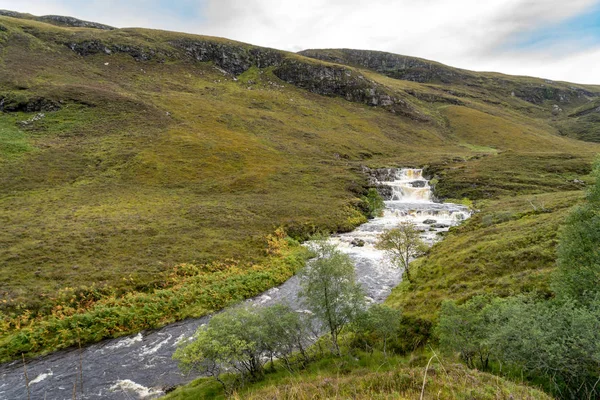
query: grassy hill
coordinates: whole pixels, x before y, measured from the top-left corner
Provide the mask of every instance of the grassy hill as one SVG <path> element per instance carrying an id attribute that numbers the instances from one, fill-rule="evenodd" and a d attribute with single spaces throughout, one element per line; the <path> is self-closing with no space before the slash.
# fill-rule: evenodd
<path id="1" fill-rule="evenodd" d="M 57 327 L 80 334 L 84 342 L 124 334 L 213 310 L 283 281 L 293 273 L 302 257 L 295 247 L 285 254 L 269 251 L 267 236 L 281 226 L 296 240 L 318 230 L 344 231 L 366 221 L 359 208 L 368 182 L 361 172 L 361 166 L 423 166 L 438 179 L 437 196 L 488 201 L 489 212 L 505 206 L 513 216 L 496 228 L 510 233 L 531 221 L 522 215 L 531 195 L 546 193 L 557 213 L 530 216 L 551 218 L 558 227 L 564 209 L 574 202 L 597 152 L 599 87 L 459 70 L 431 62 L 381 53 L 343 50 L 290 53 L 217 38 L 143 29 L 110 29 L 61 19 L 39 20 L 25 15 L 0 16 L 0 308 L 2 312 L 0 343 L 6 351 L 0 358 L 11 359 L 22 352 L 34 354 L 77 343 L 75 334 L 56 335 Z M 431 251 L 429 260 L 440 269 L 417 281 L 423 289 L 445 274 L 444 269 L 467 263 L 451 250 L 457 241 L 473 240 L 493 227 L 476 218 Z M 552 238 L 542 237 L 544 261 L 525 263 L 521 270 L 551 269 Z M 101 312 L 118 321 L 107 327 L 91 326 L 81 317 Z M 123 313 L 140 313 L 142 303 L 155 301 L 151 318 L 121 321 Z M 199 284 L 222 295 L 216 302 L 187 289 Z M 438 285 L 433 303 L 453 290 L 454 280 Z M 400 301 L 420 308 L 418 290 Z M 495 286 L 511 286 L 518 279 L 512 272 Z M 536 231 L 533 222 L 523 234 L 525 244 Z M 523 195 L 521 203 L 508 201 L 507 196 Z M 379 57 L 385 57 L 388 67 L 377 68 Z M 422 311 L 427 318 L 436 312 L 434 307 Z M 480 262 L 473 268 L 486 269 L 489 264 Z M 466 271 L 468 284 L 476 274 Z M 497 246 L 511 246 L 498 239 Z"/>

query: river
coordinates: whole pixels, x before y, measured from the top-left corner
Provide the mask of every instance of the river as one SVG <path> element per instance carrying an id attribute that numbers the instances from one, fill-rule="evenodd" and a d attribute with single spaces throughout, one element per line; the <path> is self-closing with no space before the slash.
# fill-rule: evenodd
<path id="1" fill-rule="evenodd" d="M 31 399 L 65 400 L 72 399 L 74 386 L 77 381 L 77 399 L 150 399 L 162 396 L 166 389 L 192 380 L 195 376 L 186 376 L 179 372 L 177 365 L 171 358 L 178 342 L 192 335 L 198 327 L 207 322 L 211 316 L 195 319 L 190 319 L 168 325 L 162 328 L 117 339 L 106 340 L 83 348 L 60 351 L 47 356 L 27 361 L 26 365 Z M 387 169 L 376 171 L 377 183 L 386 198 L 384 215 L 371 220 L 351 232 L 334 236 L 331 240 L 337 244 L 340 250 L 350 255 L 355 264 L 357 279 L 363 286 L 369 301 L 379 303 L 384 301 L 391 291 L 401 280 L 401 271 L 393 266 L 386 258 L 383 252 L 375 249 L 374 245 L 380 233 L 404 221 L 410 221 L 422 230 L 422 238 L 430 244 L 440 239 L 442 233 L 470 216 L 469 210 L 461 205 L 433 202 L 431 188 L 419 169 Z M 28 395 L 23 365 L 20 361 L 0 365 L 0 400 L 28 399 Z M 299 287 L 298 277 L 294 276 L 283 284 L 247 301 L 258 306 L 285 301 L 298 311 L 303 309 L 297 298 Z M 83 381 L 83 388 L 79 387 L 80 365 Z"/>

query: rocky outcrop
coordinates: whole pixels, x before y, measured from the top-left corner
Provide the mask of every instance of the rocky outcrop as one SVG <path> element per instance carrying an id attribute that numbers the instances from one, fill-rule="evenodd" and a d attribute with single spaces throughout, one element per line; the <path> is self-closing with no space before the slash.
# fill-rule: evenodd
<path id="1" fill-rule="evenodd" d="M 0 112 L 25 112 L 56 111 L 60 109 L 61 107 L 59 103 L 53 100 L 41 97 L 30 97 L 10 93 L 8 94 L 0 94 Z"/>
<path id="2" fill-rule="evenodd" d="M 396 54 L 376 51 L 345 49 L 338 49 L 334 50 L 305 50 L 298 53 L 311 58 L 341 64 L 352 65 L 370 69 L 390 77 L 397 79 L 419 82 L 421 83 L 432 82 L 450 83 L 471 78 L 466 72 L 437 63 L 412 57 L 403 56 Z"/>
<path id="3" fill-rule="evenodd" d="M 87 21 L 82 20 L 75 18 L 66 16 L 48 15 L 36 18 L 36 20 L 61 26 L 78 27 L 98 29 L 105 30 L 113 30 L 117 28 L 106 25 L 98 23 Z"/>
<path id="4" fill-rule="evenodd" d="M 514 96 L 531 103 L 538 105 L 542 104 L 546 101 L 553 101 L 559 103 L 566 103 L 568 104 L 577 101 L 585 100 L 592 97 L 596 97 L 596 94 L 583 89 L 574 87 L 564 88 L 543 84 L 538 85 L 532 84 L 527 84 L 517 88 L 512 92 Z"/>
<path id="5" fill-rule="evenodd" d="M 365 104 L 371 106 L 379 106 L 391 112 L 419 121 L 429 121 L 428 117 L 420 113 L 406 101 L 394 94 L 389 92 L 376 83 L 366 78 L 354 70 L 343 66 L 318 64 L 302 60 L 286 59 L 282 65 L 274 70 L 274 74 L 281 79 L 296 86 L 320 95 L 342 97 L 349 101 Z"/>
<path id="6" fill-rule="evenodd" d="M 234 75 L 242 74 L 253 66 L 263 68 L 281 65 L 284 59 L 284 53 L 273 49 L 245 46 L 241 44 L 213 41 L 184 39 L 169 42 L 171 46 L 184 51 L 186 56 L 197 61 L 204 62 L 212 61 L 220 68 Z"/>
<path id="7" fill-rule="evenodd" d="M 364 166 L 363 165 L 362 171 L 368 178 L 368 182 L 370 186 L 375 188 L 381 197 L 385 200 L 390 200 L 394 197 L 394 193 L 392 187 L 381 183 L 382 182 L 389 182 L 393 181 L 397 179 L 397 169 L 391 168 L 382 168 L 374 169 Z"/>
<path id="8" fill-rule="evenodd" d="M 115 53 L 124 53 L 129 55 L 138 61 L 147 61 L 158 58 L 163 61 L 173 55 L 166 52 L 158 51 L 155 49 L 148 47 L 144 47 L 125 44 L 107 44 L 99 40 L 85 40 L 81 41 L 70 41 L 65 43 L 65 45 L 78 54 L 82 56 L 88 56 L 96 54 L 105 54 L 109 55 Z"/>
<path id="9" fill-rule="evenodd" d="M 38 17 L 30 14 L 26 14 L 7 10 L 0 10 L 0 15 L 16 18 L 34 20 L 60 26 L 88 28 L 106 30 L 114 30 L 116 28 L 103 24 L 81 20 L 76 18 L 65 16 L 50 15 Z"/>

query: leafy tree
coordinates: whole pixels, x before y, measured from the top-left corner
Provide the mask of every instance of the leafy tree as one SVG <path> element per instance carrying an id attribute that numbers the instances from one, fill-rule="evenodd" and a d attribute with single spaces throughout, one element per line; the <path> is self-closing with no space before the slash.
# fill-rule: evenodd
<path id="1" fill-rule="evenodd" d="M 426 251 L 427 247 L 420 237 L 420 231 L 410 222 L 402 222 L 396 228 L 385 231 L 380 236 L 376 244 L 376 248 L 385 251 L 390 257 L 393 263 L 404 270 L 407 280 L 411 281 L 410 269 L 409 269 L 411 258 L 419 256 Z"/>
<path id="2" fill-rule="evenodd" d="M 488 299 L 484 297 L 475 297 L 460 307 L 452 302 L 444 303 L 437 329 L 442 349 L 459 352 L 463 360 L 471 367 L 489 369 L 489 361 L 494 360 L 511 370 L 521 372 L 523 376 L 544 384 L 545 388 L 561 398 L 594 399 L 600 395 L 599 381 L 600 371 L 600 298 L 591 302 L 589 307 L 582 307 L 573 301 L 537 301 L 522 297 Z"/>
<path id="3" fill-rule="evenodd" d="M 323 324 L 331 335 L 334 353 L 340 355 L 338 337 L 343 328 L 356 317 L 356 315 L 365 307 L 364 296 L 361 286 L 355 281 L 354 266 L 349 256 L 340 252 L 336 247 L 325 239 L 320 238 L 313 241 L 313 246 L 316 256 L 300 273 L 301 279 L 301 288 L 299 295 L 303 302 Z"/>
<path id="4" fill-rule="evenodd" d="M 353 325 L 353 331 L 358 334 L 363 336 L 372 335 L 382 342 L 384 355 L 387 355 L 387 345 L 390 340 L 398 335 L 400 331 L 401 315 L 401 311 L 382 305 L 373 305 L 366 311 L 359 315 Z"/>
<path id="5" fill-rule="evenodd" d="M 316 329 L 313 329 L 313 320 L 305 314 L 301 314 L 291 309 L 288 305 L 281 304 L 277 304 L 259 311 L 265 327 L 265 342 L 271 361 L 275 358 L 283 360 L 285 366 L 291 373 L 295 368 L 290 356 L 297 352 L 297 357 L 300 361 L 301 366 L 306 365 L 310 360 L 308 347 L 313 341 L 317 339 Z"/>
<path id="6" fill-rule="evenodd" d="M 179 365 L 183 372 L 195 371 L 212 377 L 221 383 L 226 392 L 230 392 L 236 385 L 244 383 L 246 379 L 253 381 L 260 379 L 264 373 L 264 367 L 268 359 L 283 358 L 287 367 L 291 369 L 290 355 L 297 350 L 303 362 L 308 362 L 307 343 L 315 338 L 310 330 L 311 324 L 306 317 L 301 316 L 286 305 L 275 305 L 270 307 L 260 308 L 235 307 L 213 316 L 207 324 L 199 328 L 191 342 L 183 342 L 177 349 L 173 358 L 179 361 Z M 225 379 L 224 374 L 233 372 L 238 374 Z"/>
<path id="7" fill-rule="evenodd" d="M 587 192 L 587 202 L 572 211 L 561 232 L 558 250 L 558 271 L 553 282 L 553 287 L 558 296 L 562 298 L 571 298 L 583 304 L 587 304 L 600 290 L 600 159 L 595 165 L 593 172 L 597 182 Z"/>
<path id="8" fill-rule="evenodd" d="M 490 301 L 487 297 L 477 296 L 470 300 L 462 306 L 458 306 L 454 301 L 445 301 L 442 305 L 437 331 L 442 349 L 459 352 L 461 359 L 471 368 L 480 368 L 485 370 L 489 367 L 490 349 L 487 339 L 489 335 L 489 330 L 493 328 L 488 315 L 489 311 L 487 307 Z"/>
<path id="9" fill-rule="evenodd" d="M 522 371 L 527 376 L 546 383 L 546 388 L 561 398 L 588 399 L 596 399 L 600 397 L 600 389 L 598 385 L 600 374 L 600 301 L 594 300 L 590 303 L 590 307 L 582 307 L 572 300 L 537 302 L 510 299 L 496 301 L 492 310 L 495 315 L 502 316 L 490 328 L 487 340 L 497 358 L 505 364 Z"/>
<path id="10" fill-rule="evenodd" d="M 379 194 L 376 188 L 370 188 L 367 193 L 368 194 L 362 198 L 366 206 L 365 212 L 366 212 L 368 218 L 374 218 L 382 215 L 385 206 L 383 198 Z"/>
<path id="11" fill-rule="evenodd" d="M 262 376 L 264 363 L 263 353 L 265 349 L 263 341 L 265 337 L 261 328 L 262 322 L 257 313 L 242 307 L 236 307 L 215 315 L 210 319 L 209 323 L 199 328 L 191 343 L 184 343 L 177 348 L 173 358 L 179 361 L 180 368 L 185 372 L 194 371 L 211 376 L 221 383 L 227 392 L 232 388 L 222 379 L 222 374 L 228 371 L 238 372 L 241 379 L 248 377 L 255 380 Z"/>

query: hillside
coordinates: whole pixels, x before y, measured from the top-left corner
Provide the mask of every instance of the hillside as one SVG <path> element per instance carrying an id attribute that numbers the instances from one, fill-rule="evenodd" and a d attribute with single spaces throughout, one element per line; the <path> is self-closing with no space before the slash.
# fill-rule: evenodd
<path id="1" fill-rule="evenodd" d="M 165 302 L 183 292 L 179 264 L 195 263 L 208 283 L 228 292 L 210 303 L 205 297 L 178 303 L 174 311 L 157 304 L 151 318 L 122 322 L 101 330 L 85 326 L 83 341 L 95 341 L 206 313 L 281 282 L 291 275 L 295 267 L 282 271 L 267 246 L 267 236 L 280 227 L 297 240 L 320 230 L 346 231 L 365 221 L 363 200 L 368 184 L 361 167 L 422 166 L 438 178 L 438 197 L 498 200 L 507 196 L 579 191 L 597 152 L 599 87 L 458 70 L 428 61 L 381 53 L 344 50 L 290 53 L 217 38 L 143 29 L 110 29 L 68 19 L 37 17 L 2 12 L 0 18 L 0 189 L 0 306 L 4 315 L 0 340 L 6 352 L 0 358 L 8 360 L 23 352 L 34 354 L 77 343 L 74 334 L 51 339 L 55 321 L 108 306 L 111 317 L 146 301 L 155 290 L 165 290 Z M 48 329 L 39 337 L 33 334 L 38 324 Z M 247 277 L 248 281 L 231 283 L 236 275 Z"/>

